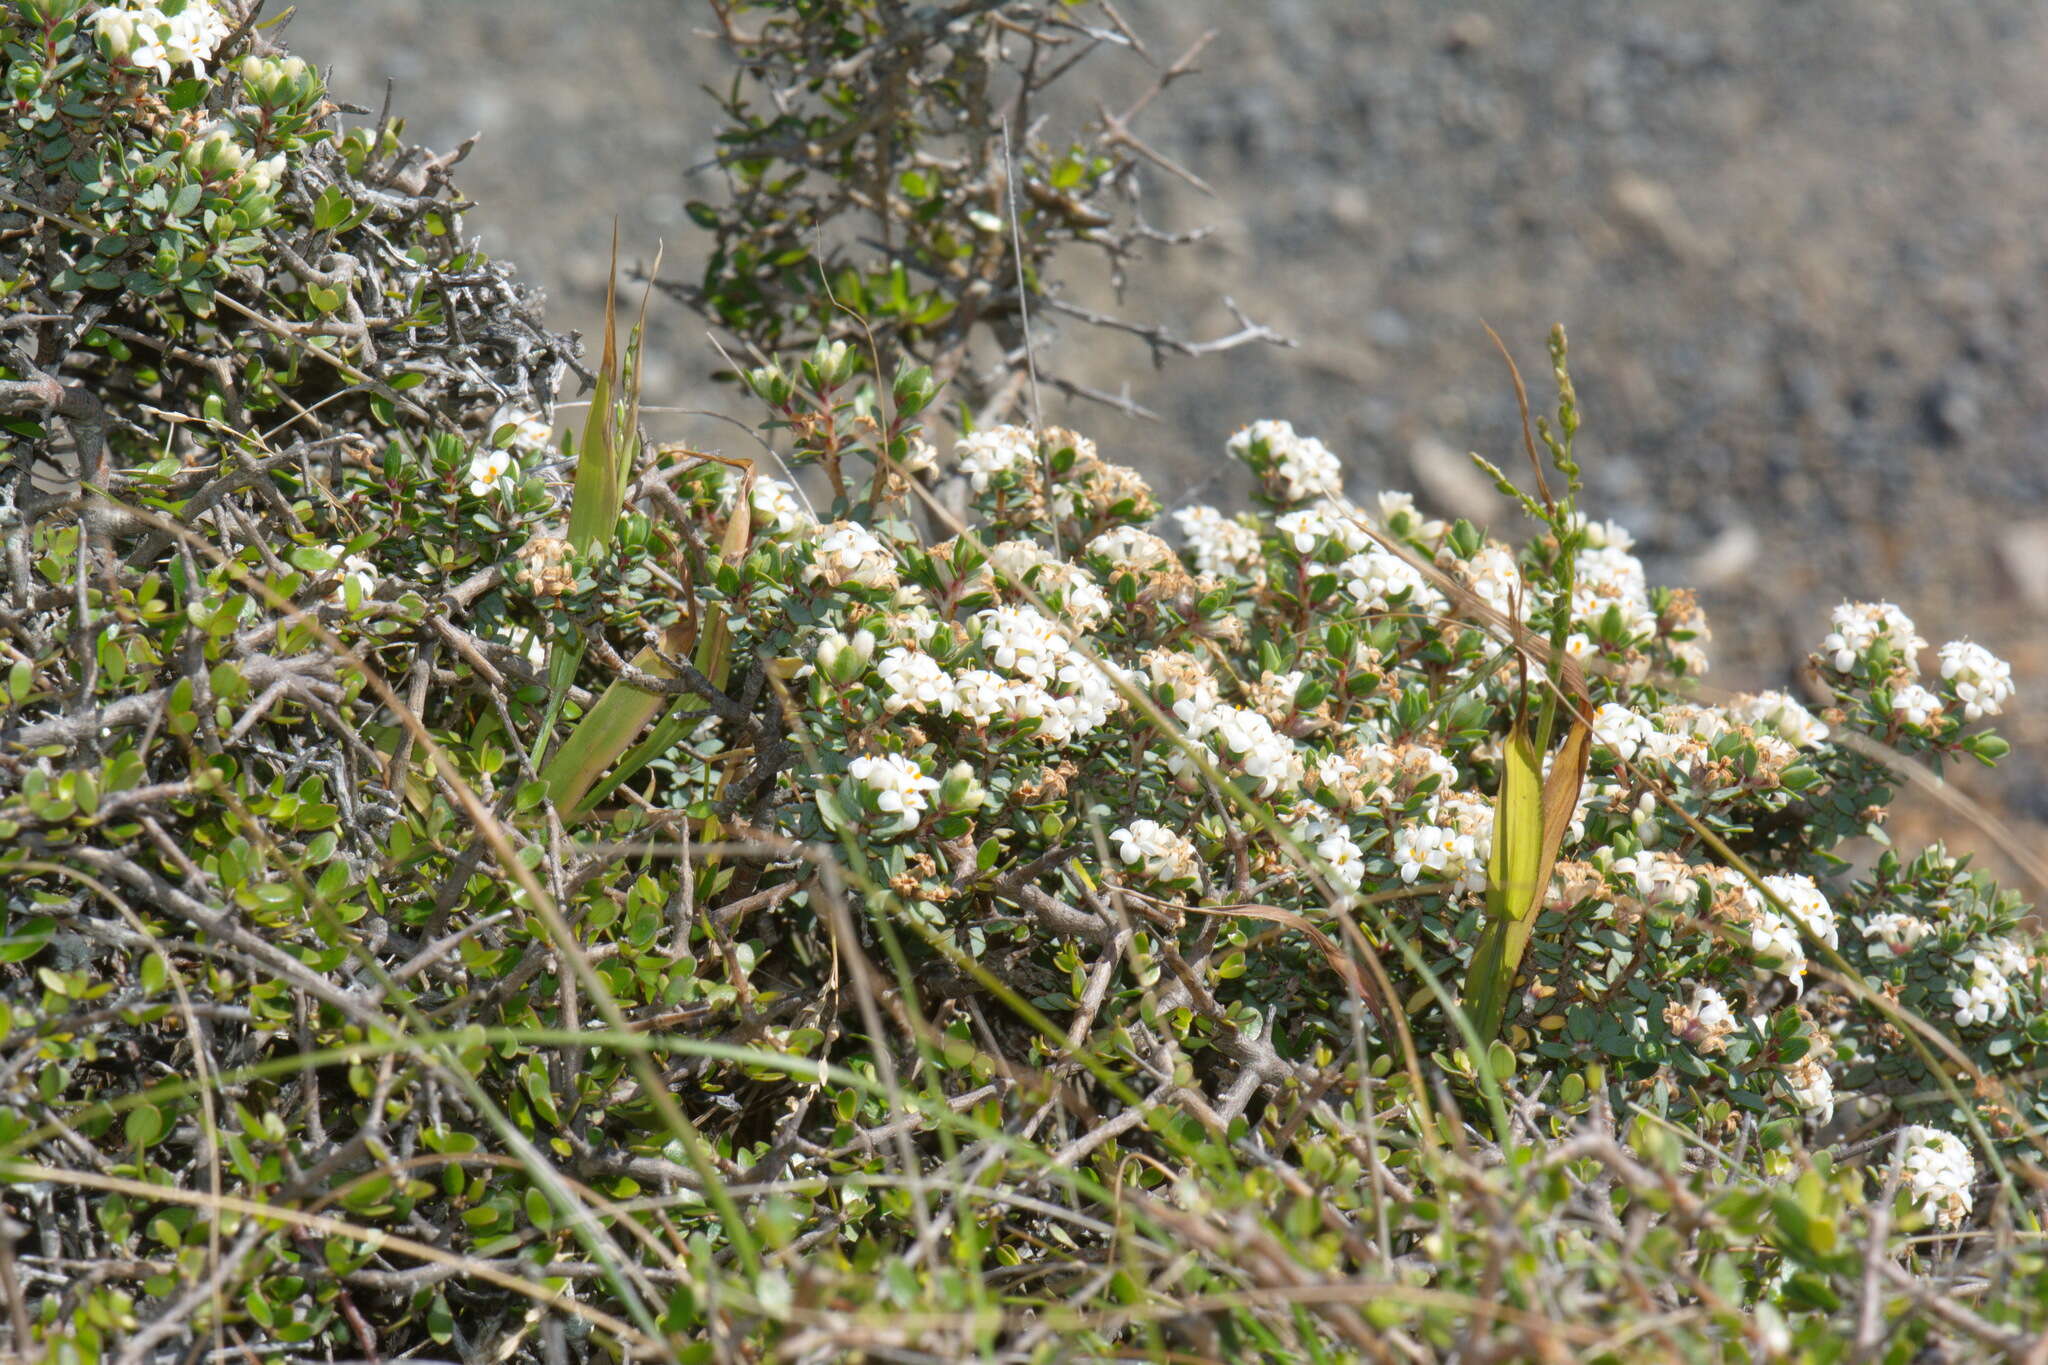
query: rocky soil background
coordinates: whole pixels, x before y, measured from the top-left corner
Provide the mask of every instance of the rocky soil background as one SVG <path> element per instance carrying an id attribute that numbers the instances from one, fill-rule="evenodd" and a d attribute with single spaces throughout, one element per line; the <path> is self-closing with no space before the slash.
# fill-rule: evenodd
<path id="1" fill-rule="evenodd" d="M 1936 642 L 1966 633 L 2013 661 L 2022 692 L 2005 776 L 1964 783 L 2002 806 L 2024 839 L 2048 816 L 2048 182 L 2048 10 L 2029 0 L 1917 5 L 1898 0 L 1585 0 L 1451 7 L 1429 0 L 1122 0 L 1160 66 L 1213 26 L 1202 74 L 1176 85 L 1146 113 L 1138 132 L 1216 188 L 1208 197 L 1164 174 L 1147 174 L 1145 214 L 1160 226 L 1217 228 L 1203 245 L 1166 253 L 1118 299 L 1078 279 L 1075 300 L 1206 336 L 1232 330 L 1223 295 L 1301 343 L 1151 369 L 1142 346 L 1069 329 L 1057 362 L 1160 413 L 1155 423 L 1062 403 L 1047 415 L 1085 430 L 1175 494 L 1227 503 L 1242 496 L 1220 453 L 1226 434 L 1256 416 L 1286 416 L 1347 456 L 1354 494 L 1407 486 L 1435 509 L 1507 525 L 1511 510 L 1470 473 L 1463 451 L 1520 460 L 1512 390 L 1479 320 L 1500 330 L 1540 394 L 1549 323 L 1569 326 L 1594 509 L 1635 529 L 1654 580 L 1698 585 L 1712 617 L 1720 686 L 1783 685 L 1842 596 L 1897 600 Z M 717 194 L 710 85 L 731 79 L 705 7 L 690 0 L 300 0 L 286 41 L 332 71 L 337 95 L 376 108 L 388 79 L 414 138 L 443 148 L 482 133 L 459 181 L 481 204 L 468 227 L 549 291 L 559 325 L 594 332 L 614 213 L 630 260 L 665 242 L 664 278 L 694 279 L 703 246 L 684 204 Z M 717 357 L 695 317 L 657 300 L 649 388 L 675 407 L 751 415 L 735 395 L 700 382 Z M 1151 79 L 1142 57 L 1104 52 L 1083 67 L 1049 132 L 1126 100 Z M 656 416 L 662 435 L 741 450 L 730 425 L 677 411 Z"/>

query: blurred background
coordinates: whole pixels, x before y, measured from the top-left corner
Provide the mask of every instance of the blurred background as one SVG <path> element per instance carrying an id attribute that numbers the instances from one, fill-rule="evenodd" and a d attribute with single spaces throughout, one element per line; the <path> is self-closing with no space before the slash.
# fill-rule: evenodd
<path id="1" fill-rule="evenodd" d="M 1166 498 L 1239 503 L 1244 487 L 1221 453 L 1228 433 L 1259 416 L 1286 417 L 1345 456 L 1353 496 L 1406 487 L 1429 509 L 1515 531 L 1512 512 L 1469 468 L 1467 449 L 1522 468 L 1513 392 L 1480 319 L 1499 329 L 1542 403 L 1547 328 L 1568 326 L 1592 510 L 1634 530 L 1653 581 L 1697 587 L 1710 615 L 1717 686 L 1785 686 L 1843 598 L 1897 601 L 1935 644 L 1967 634 L 2014 663 L 2020 704 L 1999 726 L 2016 746 L 1999 775 L 1953 774 L 2035 845 L 2048 817 L 2048 181 L 2048 9 L 2031 0 L 1920 5 L 1894 0 L 1594 0 L 1462 5 L 1413 0 L 1119 0 L 1156 69 L 1214 27 L 1201 70 L 1156 100 L 1135 131 L 1215 191 L 1147 170 L 1144 214 L 1159 227 L 1216 231 L 1135 271 L 1121 299 L 1084 271 L 1072 281 L 1075 301 L 1201 337 L 1235 329 L 1223 297 L 1299 341 L 1299 349 L 1250 348 L 1153 369 L 1142 343 L 1069 325 L 1055 345 L 1063 369 L 1159 413 L 1151 423 L 1053 397 L 1048 412 L 1154 478 Z M 733 73 L 699 0 L 299 0 L 285 41 L 331 72 L 335 97 L 376 109 L 390 80 L 410 138 L 443 149 L 483 135 L 456 178 L 479 205 L 466 227 L 548 293 L 554 325 L 596 336 L 614 214 L 625 260 L 648 264 L 664 243 L 663 279 L 696 280 L 703 246 L 685 203 L 719 196 L 711 96 Z M 649 400 L 754 418 L 746 402 L 702 378 L 720 362 L 698 318 L 659 298 L 650 332 Z M 1122 106 L 1153 77 L 1144 58 L 1110 52 L 1083 64 L 1046 135 Z M 740 450 L 731 426 L 674 412 L 654 418 L 659 436 Z M 1988 841 L 1927 803 L 1907 803 L 1898 820 L 1979 849 Z"/>

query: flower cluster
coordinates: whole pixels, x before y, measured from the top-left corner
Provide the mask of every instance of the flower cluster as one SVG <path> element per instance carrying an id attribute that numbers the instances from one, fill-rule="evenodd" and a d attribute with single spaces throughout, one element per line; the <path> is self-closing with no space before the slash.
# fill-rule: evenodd
<path id="1" fill-rule="evenodd" d="M 1246 462 L 1262 478 L 1270 495 L 1280 503 L 1291 504 L 1310 499 L 1341 496 L 1343 489 L 1343 468 L 1335 455 L 1317 438 L 1298 435 L 1289 421 L 1268 419 L 1257 421 L 1235 434 L 1227 444 L 1231 453 Z"/>
<path id="2" fill-rule="evenodd" d="M 1828 727 L 1817 719 L 1796 699 L 1780 690 L 1738 696 L 1728 708 L 1730 716 L 1763 732 L 1772 733 L 1799 749 L 1810 749 L 1825 742 L 1829 734 Z"/>
<path id="3" fill-rule="evenodd" d="M 1995 938 L 1974 943 L 1962 958 L 1969 974 L 1967 982 L 1951 991 L 1955 1022 L 1961 1027 L 1982 1026 L 1998 1022 L 2006 1017 L 2014 997 L 2013 977 L 2025 976 L 2029 965 L 2025 954 L 2007 939 Z"/>
<path id="4" fill-rule="evenodd" d="M 1866 886 L 1834 872 L 1825 851 L 1862 831 L 1880 779 L 1838 732 L 1897 738 L 1889 707 L 1913 683 L 1906 661 L 1918 638 L 1897 608 L 1845 609 L 1834 623 L 1855 655 L 1824 702 L 1773 690 L 1709 702 L 1669 684 L 1702 672 L 1705 625 L 1687 595 L 1651 586 L 1624 528 L 1565 516 L 1525 550 L 1425 516 L 1406 493 L 1346 502 L 1326 449 L 1274 421 L 1246 428 L 1230 445 L 1266 483 L 1268 510 L 1235 519 L 1203 506 L 1172 513 L 1179 549 L 1157 536 L 1150 495 L 1075 433 L 1002 426 L 961 438 L 952 470 L 981 523 L 926 546 L 903 518 L 871 516 L 789 528 L 758 517 L 750 560 L 787 606 L 732 615 L 756 634 L 735 644 L 760 659 L 812 659 L 802 719 L 819 753 L 863 754 L 859 767 L 780 777 L 815 796 L 820 818 L 872 832 L 901 893 L 958 943 L 992 930 L 917 859 L 986 887 L 1043 864 L 1042 894 L 1083 904 L 1105 878 L 1060 864 L 1105 835 L 1113 871 L 1149 894 L 1270 906 L 1317 924 L 1338 907 L 1367 917 L 1396 906 L 1376 933 L 1407 935 L 1440 980 L 1461 981 L 1485 913 L 1507 728 L 1545 694 L 1503 647 L 1503 616 L 1564 633 L 1585 674 L 1592 746 L 1502 1036 L 1544 1058 L 1582 1058 L 1679 1086 L 1695 1113 L 1738 1097 L 1819 1124 L 1865 1083 L 1867 1057 L 1910 1068 L 1877 1010 L 1846 1000 L 1809 959 L 1840 951 L 1907 1009 L 1937 1007 L 1988 1048 L 2042 1008 L 2036 973 L 2017 947 L 2017 911 L 1950 890 L 1933 867 Z M 1334 1041 L 1347 1035 L 1271 971 L 1208 980 L 1217 1008 Z M 1914 743 L 1958 746 L 1964 684 L 1980 702 L 2006 702 L 1994 663 L 1954 648 L 1945 731 L 1913 733 Z M 949 805 L 934 774 L 964 767 L 986 795 L 971 807 Z M 1043 903 L 996 892 L 1003 924 Z M 1248 951 L 1263 940 L 1235 923 L 1209 932 Z M 789 807 L 778 832 L 814 838 L 800 807 Z"/>
<path id="5" fill-rule="evenodd" d="M 1939 676 L 1950 684 L 1957 699 L 1963 704 L 1965 719 L 1970 721 L 2001 714 L 2005 705 L 2014 695 L 2010 666 L 1983 647 L 1967 641 L 1953 641 L 1943 645 L 1939 653 Z"/>
<path id="6" fill-rule="evenodd" d="M 1839 933 L 1835 911 L 1812 879 L 1796 873 L 1765 876 L 1761 883 L 1772 899 L 1768 901 L 1747 883 L 1740 884 L 1739 893 L 1746 903 L 1750 945 L 1762 964 L 1800 986 L 1807 969 L 1805 935 L 1838 949 Z"/>
<path id="7" fill-rule="evenodd" d="M 1257 528 L 1227 517 L 1212 506 L 1199 505 L 1178 509 L 1173 513 L 1198 574 L 1221 578 L 1248 578 L 1259 569 L 1264 554 Z"/>
<path id="8" fill-rule="evenodd" d="M 1822 642 L 1822 655 L 1835 671 L 1847 674 L 1861 663 L 1873 664 L 1879 674 L 1901 673 L 1909 677 L 1918 674 L 1918 655 L 1928 644 L 1917 632 L 1913 621 L 1893 603 L 1845 603 L 1832 610 L 1832 630 Z"/>
<path id="9" fill-rule="evenodd" d="M 1976 1166 L 1967 1143 L 1953 1133 L 1926 1125 L 1912 1125 L 1903 1130 L 1904 1150 L 1902 1158 L 1903 1180 L 1908 1196 L 1922 1214 L 1945 1230 L 1960 1227 L 1973 1207 Z"/>
<path id="10" fill-rule="evenodd" d="M 1695 986 L 1690 1002 L 1682 1004 L 1675 1001 L 1665 1007 L 1663 1017 L 1675 1038 L 1704 1057 L 1724 1051 L 1729 1037 L 1737 1031 L 1739 1025 L 1725 997 L 1711 985 Z"/>
<path id="11" fill-rule="evenodd" d="M 1174 703 L 1173 713 L 1191 741 L 1211 743 L 1227 769 L 1239 772 L 1251 780 L 1256 794 L 1262 797 L 1299 787 L 1305 775 L 1303 762 L 1295 743 L 1259 711 L 1218 700 L 1208 701 L 1193 697 Z M 1169 770 L 1185 790 L 1200 790 L 1203 782 L 1196 759 L 1177 747 L 1168 758 Z"/>
<path id="12" fill-rule="evenodd" d="M 191 76 L 202 76 L 217 47 L 231 34 L 231 25 L 210 0 L 190 0 L 170 14 L 158 3 L 136 4 L 131 0 L 126 4 L 108 4 L 93 14 L 93 26 L 110 61 L 155 73 L 160 82 L 169 83 L 173 77 L 172 67 L 189 66 Z"/>
<path id="13" fill-rule="evenodd" d="M 842 520 L 824 527 L 806 576 L 811 580 L 835 587 L 850 583 L 872 588 L 892 588 L 898 581 L 893 554 L 869 529 L 855 522 Z"/>
<path id="14" fill-rule="evenodd" d="M 987 492 L 995 482 L 1007 476 L 1013 477 L 1029 470 L 1037 458 L 1037 441 L 1030 429 L 1012 425 L 1002 425 L 975 432 L 962 438 L 955 446 L 955 457 L 959 470 L 969 478 L 976 493 Z"/>
<path id="15" fill-rule="evenodd" d="M 1142 819 L 1110 833 L 1120 862 L 1141 876 L 1160 883 L 1191 883 L 1200 873 L 1199 851 L 1185 836 L 1153 820 Z"/>
<path id="16" fill-rule="evenodd" d="M 875 810 L 890 818 L 883 823 L 886 832 L 897 833 L 916 827 L 930 806 L 930 795 L 939 789 L 939 782 L 927 776 L 915 761 L 899 754 L 883 753 L 854 758 L 847 766 L 847 775 L 862 788 L 863 795 Z"/>

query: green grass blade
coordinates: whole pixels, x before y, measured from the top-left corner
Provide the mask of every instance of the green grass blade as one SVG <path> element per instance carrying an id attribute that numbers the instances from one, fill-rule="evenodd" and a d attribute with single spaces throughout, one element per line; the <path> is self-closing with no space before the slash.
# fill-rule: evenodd
<path id="1" fill-rule="evenodd" d="M 582 435 L 578 446 L 567 537 L 578 554 L 609 543 L 622 513 L 626 484 L 639 455 L 640 372 L 646 301 L 643 297 L 640 321 L 632 328 L 622 355 L 618 343 L 616 294 L 618 242 L 615 223 L 605 309 L 603 346 Z M 545 753 L 585 652 L 580 642 L 562 641 L 550 651 L 548 671 L 549 696 L 540 731 L 538 751 Z"/>
<path id="2" fill-rule="evenodd" d="M 1501 790 L 1496 801 L 1487 898 L 1487 921 L 1469 967 L 1465 990 L 1466 1007 L 1479 1036 L 1488 1040 L 1498 1037 L 1519 968 L 1527 949 L 1550 876 L 1575 811 L 1590 753 L 1590 732 L 1583 723 L 1574 723 L 1545 780 L 1539 752 L 1519 725 L 1504 748 Z"/>
<path id="3" fill-rule="evenodd" d="M 604 341 L 576 465 L 568 538 L 578 553 L 609 540 L 616 526 L 622 497 L 621 460 L 621 413 L 614 410 L 623 396 L 630 411 L 637 412 L 637 367 L 631 343 L 623 365 L 618 346 L 616 299 L 618 243 L 615 223 L 604 319 Z"/>
<path id="4" fill-rule="evenodd" d="M 609 686 L 542 769 L 542 780 L 548 785 L 550 798 L 566 819 L 585 803 L 585 797 L 668 701 L 664 696 L 619 679 Z M 633 660 L 633 666 L 656 677 L 673 677 L 656 652 L 648 648 Z"/>
<path id="5" fill-rule="evenodd" d="M 1527 920 L 1540 885 L 1539 870 L 1543 847 L 1543 788 L 1541 759 L 1525 728 L 1518 724 L 1503 747 L 1501 785 L 1496 796 L 1486 898 L 1486 924 L 1471 961 L 1465 989 L 1466 1006 L 1482 1039 L 1497 1036 L 1528 933 Z"/>
<path id="6" fill-rule="evenodd" d="M 684 697 L 673 700 L 667 711 L 640 742 L 618 759 L 616 766 L 581 797 L 576 808 L 567 813 L 574 818 L 580 818 L 680 742 L 691 725 L 710 712 L 697 698 Z"/>

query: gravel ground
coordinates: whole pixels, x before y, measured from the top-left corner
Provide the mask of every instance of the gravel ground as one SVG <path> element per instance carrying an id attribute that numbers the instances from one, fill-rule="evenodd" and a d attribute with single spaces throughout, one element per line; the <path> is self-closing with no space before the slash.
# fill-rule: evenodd
<path id="1" fill-rule="evenodd" d="M 1715 623 L 1718 683 L 1780 684 L 1843 596 L 1897 600 L 1936 642 L 1967 632 L 2014 661 L 2023 691 L 2010 776 L 1985 792 L 2027 824 L 2048 814 L 2048 354 L 2047 178 L 2037 172 L 2048 115 L 2048 10 L 2029 0 L 1917 5 L 1891 0 L 1577 0 L 1451 8 L 1430 0 L 1125 0 L 1122 9 L 1163 60 L 1213 25 L 1203 75 L 1173 87 L 1140 130 L 1218 189 L 1212 199 L 1159 175 L 1148 186 L 1147 216 L 1166 226 L 1216 225 L 1215 236 L 1136 277 L 1120 311 L 1204 334 L 1230 329 L 1224 294 L 1302 344 L 1150 369 L 1142 349 L 1100 336 L 1063 336 L 1067 363 L 1163 414 L 1144 424 L 1098 409 L 1056 413 L 1153 475 L 1227 501 L 1239 490 L 1220 453 L 1227 432 L 1258 415 L 1286 416 L 1348 456 L 1355 491 L 1410 486 L 1437 508 L 1505 524 L 1507 511 L 1466 473 L 1463 450 L 1518 458 L 1512 394 L 1479 319 L 1498 328 L 1535 382 L 1550 322 L 1570 327 L 1593 508 L 1634 528 L 1654 579 L 1698 585 Z M 389 78 L 412 137 L 441 147 L 482 132 L 461 183 L 481 204 L 469 227 L 547 288 L 563 325 L 591 331 L 615 213 L 629 259 L 666 240 L 665 276 L 694 277 L 702 248 L 683 205 L 717 188 L 697 167 L 711 154 L 714 110 L 702 87 L 727 71 L 691 0 L 300 0 L 288 41 L 333 71 L 338 96 L 375 107 Z M 716 362 L 700 324 L 676 305 L 658 306 L 650 379 L 677 407 L 741 408 L 695 378 Z M 1071 117 L 1143 81 L 1127 60 L 1082 69 Z M 701 419 L 670 413 L 671 435 L 729 441 Z"/>

